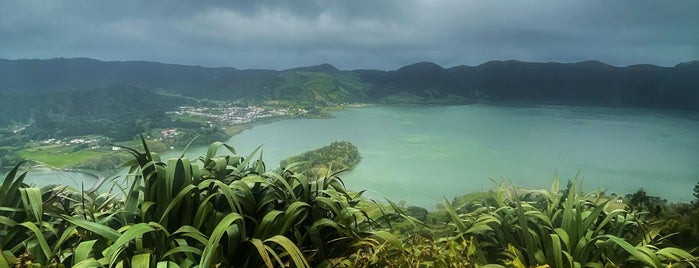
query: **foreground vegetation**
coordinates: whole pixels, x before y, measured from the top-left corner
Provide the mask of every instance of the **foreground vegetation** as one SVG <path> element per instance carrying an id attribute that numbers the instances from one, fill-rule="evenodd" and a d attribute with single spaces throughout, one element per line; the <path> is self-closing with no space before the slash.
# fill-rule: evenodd
<path id="1" fill-rule="evenodd" d="M 642 220 L 643 212 L 616 206 L 616 202 L 597 193 L 583 194 L 575 182 L 561 190 L 555 177 L 551 190 L 522 191 L 502 183 L 494 190 L 471 199 L 452 202 L 446 200 L 438 215 L 418 216 L 389 201 L 379 202 L 362 197 L 362 192 L 347 191 L 335 172 L 314 180 L 306 176 L 300 163 L 287 163 L 282 169 L 268 170 L 256 150 L 243 158 L 233 147 L 220 143 L 211 144 L 206 155 L 194 160 L 183 157 L 162 161 L 143 141 L 144 151 L 128 150 L 133 156 L 130 173 L 108 193 L 85 191 L 59 186 L 37 189 L 23 183 L 27 173 L 18 173 L 20 163 L 6 177 L 0 189 L 0 267 L 263 267 L 629 267 L 697 267 L 696 248 L 683 249 L 666 246 L 656 227 Z"/>

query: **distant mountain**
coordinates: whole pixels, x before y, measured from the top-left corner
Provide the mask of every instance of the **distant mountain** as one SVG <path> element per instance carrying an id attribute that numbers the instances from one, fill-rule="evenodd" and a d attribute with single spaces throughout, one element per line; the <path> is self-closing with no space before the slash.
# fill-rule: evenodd
<path id="1" fill-rule="evenodd" d="M 116 84 L 127 84 L 147 88 L 168 88 L 181 90 L 194 88 L 211 82 L 224 75 L 236 70 L 232 68 L 207 68 L 196 66 L 177 65 L 140 61 L 117 61 L 107 62 L 85 58 L 75 58 L 67 59 L 59 58 L 46 60 L 6 60 L 0 59 L 0 91 L 20 91 L 24 92 L 82 90 L 104 87 Z"/>
<path id="2" fill-rule="evenodd" d="M 662 67 L 651 65 L 636 65 L 625 67 L 617 67 L 594 61 L 588 61 L 576 63 L 534 63 L 514 61 L 492 61 L 476 66 L 458 66 L 446 69 L 431 63 L 420 63 L 407 66 L 395 71 L 358 71 L 363 80 L 377 87 L 372 96 L 379 98 L 404 91 L 427 98 L 429 94 L 452 94 L 476 100 L 503 101 L 519 101 L 561 104 L 595 105 L 699 110 L 699 62 L 682 63 L 674 67 Z"/>
<path id="3" fill-rule="evenodd" d="M 428 62 L 412 64 L 393 71 L 369 70 L 342 71 L 328 64 L 283 70 L 240 70 L 233 68 L 213 68 L 138 61 L 110 62 L 82 58 L 72 59 L 29 60 L 0 60 L 0 92 L 7 94 L 38 92 L 65 92 L 108 87 L 115 84 L 130 85 L 140 88 L 164 90 L 176 94 L 200 98 L 254 102 L 274 100 L 289 100 L 310 105 L 323 105 L 348 102 L 409 103 L 427 103 L 493 101 L 519 101 L 560 104 L 620 106 L 699 110 L 699 61 L 680 63 L 673 67 L 662 67 L 651 65 L 637 65 L 617 67 L 596 61 L 572 63 L 537 63 L 514 61 L 492 61 L 476 66 L 459 66 L 447 68 Z"/>

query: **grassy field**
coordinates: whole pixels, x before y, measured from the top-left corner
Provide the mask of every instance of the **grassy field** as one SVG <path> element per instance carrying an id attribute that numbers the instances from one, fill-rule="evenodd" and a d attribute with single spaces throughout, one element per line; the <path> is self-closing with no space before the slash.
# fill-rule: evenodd
<path id="1" fill-rule="evenodd" d="M 42 147 L 38 147 L 21 150 L 18 154 L 23 158 L 30 160 L 38 161 L 59 168 L 66 168 L 89 159 L 99 157 L 110 153 L 109 151 L 93 150 L 80 150 L 73 152 L 73 146 L 44 146 Z"/>
<path id="2" fill-rule="evenodd" d="M 190 122 L 195 123 L 204 123 L 208 120 L 204 119 L 206 118 L 194 116 L 188 115 L 183 115 L 171 114 L 170 117 L 172 121 Z"/>

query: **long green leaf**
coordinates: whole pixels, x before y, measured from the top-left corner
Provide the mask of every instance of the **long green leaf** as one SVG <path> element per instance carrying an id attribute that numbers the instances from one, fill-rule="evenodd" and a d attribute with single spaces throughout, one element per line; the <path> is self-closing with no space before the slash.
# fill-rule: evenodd
<path id="1" fill-rule="evenodd" d="M 230 213 L 223 218 L 216 226 L 211 235 L 203 251 L 200 263 L 200 267 L 211 267 L 213 264 L 214 256 L 219 245 L 219 241 L 230 225 L 237 221 L 243 222 L 243 218 L 240 214 L 236 213 Z"/>
<path id="2" fill-rule="evenodd" d="M 120 238 L 121 234 L 115 230 L 105 225 L 100 224 L 75 217 L 67 216 L 63 216 L 64 219 L 76 226 L 85 229 L 101 236 L 111 241 L 115 241 Z"/>
<path id="3" fill-rule="evenodd" d="M 17 222 L 10 218 L 4 216 L 0 216 L 0 224 L 9 227 L 13 227 L 17 225 Z"/>
<path id="4" fill-rule="evenodd" d="M 162 257 L 164 258 L 174 254 L 183 253 L 190 253 L 195 254 L 201 256 L 202 254 L 202 250 L 198 248 L 192 246 L 188 246 L 180 245 L 164 253 Z"/>
<path id="5" fill-rule="evenodd" d="M 456 212 L 451 204 L 451 202 L 445 197 L 443 197 L 445 201 L 444 204 L 446 205 L 444 206 L 448 214 L 451 218 L 453 223 L 455 224 L 457 228 L 460 233 L 464 233 L 469 230 L 468 229 L 468 228 Z"/>
<path id="6" fill-rule="evenodd" d="M 156 267 L 159 268 L 179 268 L 180 266 L 173 262 L 169 261 L 161 261 L 156 264 Z"/>
<path id="7" fill-rule="evenodd" d="M 604 235 L 608 240 L 618 245 L 628 253 L 635 259 L 647 266 L 654 267 L 661 267 L 661 263 L 656 259 L 653 258 L 647 254 L 636 248 L 624 240 L 618 237 L 611 235 Z"/>
<path id="8" fill-rule="evenodd" d="M 18 225 L 23 226 L 30 230 L 34 235 L 41 249 L 41 253 L 43 253 L 43 257 L 42 259 L 46 261 L 51 259 L 52 253 L 45 236 L 37 226 L 37 225 L 32 222 L 23 222 Z"/>
<path id="9" fill-rule="evenodd" d="M 551 246 L 549 254 L 549 256 L 553 258 L 553 267 L 563 267 L 563 262 L 562 258 L 563 250 L 562 252 L 560 237 L 556 234 L 550 234 L 549 236 L 551 240 Z"/>
<path id="10" fill-rule="evenodd" d="M 125 227 L 126 231 L 109 247 L 103 252 L 105 257 L 112 259 L 116 256 L 116 253 L 120 251 L 128 242 L 138 238 L 142 238 L 143 234 L 156 230 L 153 227 L 145 223 L 139 223 L 134 225 Z"/>
<path id="11" fill-rule="evenodd" d="M 206 245 L 206 244 L 208 240 L 206 236 L 197 229 L 191 226 L 182 226 L 176 231 L 172 234 L 180 235 L 192 238 L 196 240 L 200 243 Z"/>
<path id="12" fill-rule="evenodd" d="M 657 255 L 662 257 L 668 260 L 677 262 L 681 261 L 692 262 L 696 262 L 699 258 L 682 249 L 671 247 L 667 247 L 669 248 L 665 248 L 659 249 L 656 253 Z"/>
<path id="13" fill-rule="evenodd" d="M 33 213 L 36 222 L 41 223 L 43 214 L 43 203 L 40 188 L 21 188 L 20 191 L 22 195 L 22 201 L 25 208 Z"/>
<path id="14" fill-rule="evenodd" d="M 102 267 L 103 265 L 99 262 L 93 258 L 90 258 L 74 264 L 72 267 L 73 268 L 85 268 Z"/>
<path id="15" fill-rule="evenodd" d="M 66 228 L 61 235 L 58 241 L 54 243 L 53 253 L 54 252 L 60 252 L 61 248 L 64 247 L 64 243 L 69 239 L 74 237 L 78 235 L 78 231 L 76 230 L 76 226 L 71 225 Z"/>
<path id="16" fill-rule="evenodd" d="M 243 169 L 247 168 L 251 160 L 255 155 L 261 148 L 264 145 L 260 145 L 250 153 L 243 161 L 237 168 L 236 166 L 236 171 L 237 173 L 241 173 Z"/>
<path id="17" fill-rule="evenodd" d="M 189 184 L 179 191 L 179 193 L 173 198 L 171 202 L 169 202 L 167 206 L 163 212 L 161 217 L 159 221 L 162 224 L 167 217 L 173 216 L 169 214 L 175 207 L 179 206 L 181 202 L 185 199 L 185 197 L 189 196 L 191 192 L 197 189 L 198 188 L 194 185 Z"/>
<path id="18" fill-rule="evenodd" d="M 266 266 L 266 267 L 271 268 L 273 267 L 273 264 L 268 253 L 261 240 L 256 238 L 253 238 L 248 241 L 257 249 L 258 254 L 262 259 Z"/>
<path id="19" fill-rule="evenodd" d="M 13 261 L 7 260 L 5 256 L 4 252 L 0 252 L 0 268 L 10 268 L 10 263 L 13 263 Z M 14 257 L 13 255 L 12 257 Z"/>
<path id="20" fill-rule="evenodd" d="M 16 192 L 22 184 L 26 174 L 26 172 L 22 173 L 16 180 L 15 178 L 20 166 L 27 161 L 22 161 L 17 164 L 14 167 L 5 177 L 2 186 L 0 186 L 0 193 L 3 197 L 7 198 L 7 196 L 11 194 Z M 5 201 L 7 200 L 2 200 Z"/>
<path id="21" fill-rule="evenodd" d="M 308 263 L 300 250 L 293 242 L 286 237 L 281 235 L 278 235 L 267 239 L 264 242 L 265 244 L 270 243 L 274 243 L 280 245 L 289 255 L 295 266 L 296 267 L 311 267 Z"/>
<path id="22" fill-rule="evenodd" d="M 132 257 L 131 265 L 133 265 L 130 267 L 150 267 L 151 259 L 151 253 L 142 253 L 136 255 Z"/>
<path id="23" fill-rule="evenodd" d="M 83 261 L 87 260 L 91 253 L 95 243 L 98 241 L 96 240 L 88 240 L 90 241 L 86 241 L 79 243 L 74 252 L 74 263 L 79 263 Z"/>

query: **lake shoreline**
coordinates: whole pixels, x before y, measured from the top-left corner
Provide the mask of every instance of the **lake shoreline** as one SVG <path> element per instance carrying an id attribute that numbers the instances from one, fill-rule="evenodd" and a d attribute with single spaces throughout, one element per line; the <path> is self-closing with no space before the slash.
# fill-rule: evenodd
<path id="1" fill-rule="evenodd" d="M 331 113 L 339 110 L 374 106 L 371 104 L 359 103 L 361 104 L 351 104 L 324 108 L 316 115 L 307 115 L 281 116 L 277 117 L 260 119 L 252 122 L 234 125 L 227 125 L 221 127 L 226 135 L 224 142 L 242 133 L 255 127 L 286 120 L 303 119 L 329 119 L 333 118 Z M 58 170 L 65 172 L 79 173 L 94 177 L 99 180 L 99 179 L 112 178 L 118 175 L 123 168 L 104 170 L 97 170 L 78 168 L 56 168 L 44 167 L 48 170 Z M 161 154 L 159 155 L 176 152 L 177 150 L 167 150 L 163 151 L 155 151 L 154 153 Z M 209 144 L 201 144 L 196 147 L 207 147 Z"/>
<path id="2" fill-rule="evenodd" d="M 371 105 L 359 107 L 346 106 L 332 111 L 333 120 L 290 120 L 304 117 L 286 117 L 260 121 L 238 127 L 226 142 L 232 145 L 241 153 L 249 152 L 264 142 L 265 163 L 274 163 L 287 157 L 340 140 L 350 141 L 361 150 L 363 161 L 353 171 L 342 175 L 349 189 L 369 189 L 393 200 L 408 200 L 410 204 L 429 208 L 440 201 L 442 195 L 453 197 L 492 188 L 488 178 L 506 178 L 516 185 L 533 189 L 550 187 L 551 173 L 558 170 L 562 181 L 576 177 L 579 170 L 584 178 L 586 191 L 601 189 L 609 193 L 631 193 L 643 186 L 651 195 L 667 197 L 671 202 L 685 202 L 692 199 L 686 188 L 694 185 L 699 170 L 689 164 L 690 160 L 699 158 L 697 138 L 699 114 L 680 114 L 668 113 L 661 110 L 625 109 L 537 104 L 508 106 L 481 103 L 476 105 Z M 201 155 L 207 149 L 196 146 L 187 150 L 191 158 Z M 444 181 L 437 184 L 425 184 L 423 179 L 436 177 Z M 162 158 L 179 157 L 174 151 Z M 421 189 L 420 194 L 414 194 L 414 187 Z"/>

